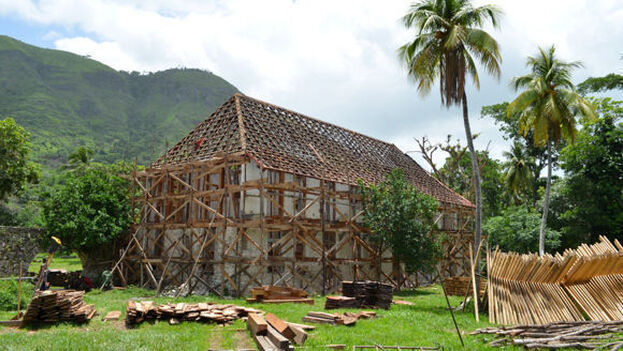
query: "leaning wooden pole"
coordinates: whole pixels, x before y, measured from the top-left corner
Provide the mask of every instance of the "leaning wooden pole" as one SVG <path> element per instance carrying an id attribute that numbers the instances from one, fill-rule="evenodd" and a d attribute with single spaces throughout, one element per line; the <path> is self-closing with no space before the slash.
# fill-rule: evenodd
<path id="1" fill-rule="evenodd" d="M 456 331 L 459 338 L 462 346 L 465 347 L 462 337 L 457 323 L 454 315 L 453 310 L 450 304 L 449 299 L 444 286 L 443 278 L 441 277 L 441 273 L 439 269 L 439 267 L 437 267 L 437 272 L 441 282 L 442 289 L 447 305 L 448 309 L 450 312 Z"/>

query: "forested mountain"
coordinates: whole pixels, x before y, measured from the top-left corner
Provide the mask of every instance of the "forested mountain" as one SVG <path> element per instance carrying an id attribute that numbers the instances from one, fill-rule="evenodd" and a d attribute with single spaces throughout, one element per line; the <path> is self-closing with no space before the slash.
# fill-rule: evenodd
<path id="1" fill-rule="evenodd" d="M 195 69 L 172 69 L 155 73 L 143 74 L 119 71 L 89 58 L 62 51 L 35 47 L 6 36 L 0 36 L 0 119 L 12 117 L 32 134 L 31 140 L 36 160 L 47 166 L 54 167 L 65 161 L 68 154 L 78 146 L 86 145 L 95 151 L 94 160 L 106 162 L 137 159 L 140 164 L 147 164 L 164 152 L 167 140 L 171 146 L 238 90 L 223 79 L 209 72 Z"/>

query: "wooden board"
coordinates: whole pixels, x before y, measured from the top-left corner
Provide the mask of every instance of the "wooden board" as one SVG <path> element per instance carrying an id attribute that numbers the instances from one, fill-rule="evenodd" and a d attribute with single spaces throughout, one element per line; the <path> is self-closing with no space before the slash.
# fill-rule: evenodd
<path id="1" fill-rule="evenodd" d="M 268 327 L 267 323 L 263 316 L 259 314 L 252 313 L 248 315 L 247 323 L 251 331 L 252 335 L 266 335 Z"/>

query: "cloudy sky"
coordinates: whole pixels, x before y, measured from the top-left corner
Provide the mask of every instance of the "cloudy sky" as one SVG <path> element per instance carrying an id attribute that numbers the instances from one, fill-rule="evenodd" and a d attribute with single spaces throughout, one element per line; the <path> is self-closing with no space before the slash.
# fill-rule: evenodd
<path id="1" fill-rule="evenodd" d="M 441 107 L 437 89 L 425 97 L 420 97 L 396 57 L 396 49 L 414 35 L 403 28 L 399 20 L 411 1 L 313 0 L 242 0 L 220 1 L 196 0 L 182 1 L 160 0 L 40 0 L 0 0 L 0 32 L 31 44 L 87 55 L 119 70 L 154 71 L 175 67 L 189 67 L 209 70 L 229 81 L 246 94 L 394 143 L 405 151 L 417 149 L 413 138 L 427 136 L 435 142 L 443 142 L 448 134 L 465 140 L 460 110 Z M 475 141 L 478 149 L 487 147 L 498 158 L 507 146 L 491 120 L 480 118 L 480 107 L 512 99 L 514 94 L 508 87 L 510 77 L 525 73 L 525 57 L 534 53 L 538 45 L 556 44 L 560 56 L 567 60 L 581 60 L 586 66 L 575 74 L 576 84 L 587 77 L 623 70 L 623 62 L 619 58 L 623 50 L 623 2 L 616 0 L 475 0 L 476 4 L 497 3 L 504 12 L 501 30 L 490 30 L 500 44 L 504 60 L 501 80 L 481 79 L 481 91 L 470 89 L 468 95 L 473 131 L 482 135 Z"/>

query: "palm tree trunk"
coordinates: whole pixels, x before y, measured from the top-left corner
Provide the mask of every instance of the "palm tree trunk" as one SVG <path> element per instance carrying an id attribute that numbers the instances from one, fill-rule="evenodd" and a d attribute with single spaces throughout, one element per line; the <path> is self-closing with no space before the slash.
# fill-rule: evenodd
<path id="1" fill-rule="evenodd" d="M 550 197 L 551 178 L 552 170 L 551 142 L 548 137 L 547 144 L 547 160 L 548 164 L 546 185 L 544 201 L 543 208 L 543 214 L 541 223 L 540 227 L 539 238 L 539 255 L 543 257 L 545 250 L 545 232 L 547 220 Z"/>
<path id="2" fill-rule="evenodd" d="M 474 259 L 481 239 L 482 205 L 480 172 L 477 157 L 473 143 L 473 141 L 468 114 L 468 107 L 466 95 L 464 91 L 462 98 L 463 118 L 467 142 L 470 153 L 472 168 L 472 174 L 474 185 L 474 191 L 476 206 L 476 212 L 474 228 L 474 247 L 473 252 L 474 256 L 472 260 Z M 479 262 L 476 262 L 476 272 L 479 272 Z"/>

